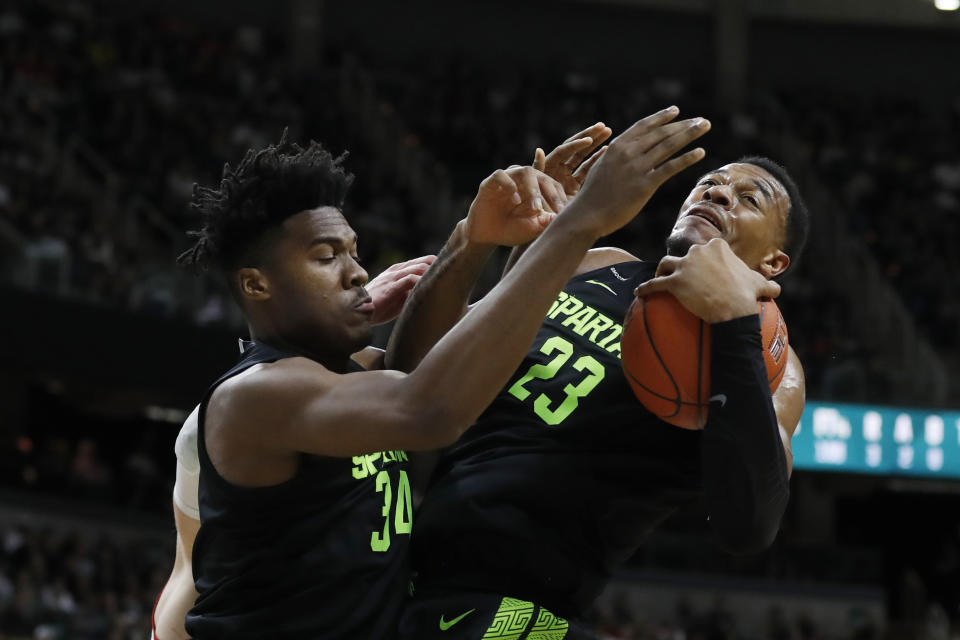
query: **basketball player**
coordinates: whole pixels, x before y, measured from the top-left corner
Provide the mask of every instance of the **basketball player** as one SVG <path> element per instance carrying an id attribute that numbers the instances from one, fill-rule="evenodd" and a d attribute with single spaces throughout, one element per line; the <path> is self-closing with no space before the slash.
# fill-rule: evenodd
<path id="1" fill-rule="evenodd" d="M 198 498 L 199 462 L 196 442 L 198 406 L 188 416 L 176 439 L 175 452 L 177 461 L 173 500 L 174 521 L 177 532 L 174 563 L 170 577 L 156 600 L 151 621 L 153 634 L 152 640 L 182 640 L 188 637 L 185 630 L 185 617 L 197 597 L 192 574 L 192 549 L 200 523 Z M 374 314 L 371 318 L 371 325 L 387 323 L 396 318 L 411 289 L 436 258 L 432 254 L 390 266 L 365 286 L 374 307 Z M 353 355 L 352 359 L 365 369 L 382 368 L 382 350 L 370 348 Z"/>
<path id="2" fill-rule="evenodd" d="M 756 283 L 780 276 L 799 253 L 806 235 L 807 213 L 794 183 L 783 169 L 766 159 L 752 158 L 713 170 L 701 178 L 686 199 L 667 242 L 669 255 L 658 264 L 641 261 L 621 248 L 592 249 L 552 305 L 523 363 L 477 422 L 458 442 L 443 451 L 419 512 L 412 548 L 415 593 L 401 620 L 401 638 L 572 640 L 594 636 L 576 623 L 603 588 L 615 568 L 631 556 L 648 533 L 680 506 L 705 495 L 712 531 L 720 546 L 736 554 L 764 549 L 773 540 L 788 498 L 789 440 L 803 410 L 803 373 L 793 352 L 777 395 L 771 400 L 760 342 Z M 622 373 L 619 356 L 622 322 L 636 289 L 638 295 L 668 290 L 695 314 L 712 324 L 712 402 L 708 423 L 703 431 L 682 430 L 657 419 L 638 403 Z M 477 273 L 491 247 L 458 228 L 406 304 L 387 350 L 387 365 L 407 369 L 463 310 Z M 570 172 L 585 151 L 610 134 L 600 123 L 582 133 L 574 162 L 554 163 L 555 177 L 566 185 L 584 173 Z M 537 291 L 542 273 L 527 280 L 528 291 Z M 551 171 L 538 149 L 536 165 Z"/>
<path id="3" fill-rule="evenodd" d="M 199 505 L 201 524 L 193 548 L 193 573 L 198 596 L 185 621 L 191 638 L 377 638 L 393 636 L 407 584 L 406 548 L 412 524 L 406 450 L 432 449 L 452 443 L 474 422 L 516 368 L 551 303 L 595 240 L 627 223 L 665 180 L 704 157 L 702 148 L 675 155 L 710 127 L 703 118 L 673 122 L 678 110 L 671 108 L 641 120 L 616 139 L 592 170 L 579 193 L 556 215 L 543 210 L 549 188 L 529 189 L 523 178 L 533 169 L 499 171 L 484 180 L 461 228 L 483 243 L 521 244 L 537 237 L 511 272 L 423 358 L 415 372 L 363 371 L 350 360 L 369 340 L 372 306 L 363 286 L 368 277 L 355 259 L 357 238 L 340 211 L 351 176 L 316 142 L 305 149 L 287 142 L 249 153 L 235 171 L 227 166 L 219 189 L 196 189 L 194 204 L 205 220 L 196 245 L 181 258 L 183 263 L 216 268 L 229 285 L 247 317 L 253 343 L 238 364 L 210 386 L 198 410 Z M 753 296 L 776 292 L 759 277 Z M 535 278 L 539 285 L 532 291 L 526 283 Z"/>

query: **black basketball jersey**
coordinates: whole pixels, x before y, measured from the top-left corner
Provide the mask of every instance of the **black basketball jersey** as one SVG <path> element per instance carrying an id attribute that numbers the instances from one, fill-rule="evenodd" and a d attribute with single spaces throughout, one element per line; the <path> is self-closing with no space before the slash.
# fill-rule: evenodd
<path id="1" fill-rule="evenodd" d="M 413 565 L 424 583 L 442 587 L 482 589 L 538 603 L 565 617 L 581 615 L 602 589 L 614 569 L 634 552 L 648 532 L 680 506 L 698 496 L 700 488 L 700 432 L 676 428 L 657 419 L 636 400 L 621 370 L 620 347 L 623 320 L 637 285 L 653 276 L 655 263 L 627 262 L 581 274 L 570 281 L 553 304 L 524 362 L 487 410 L 456 444 L 444 450 L 417 518 L 417 529 L 412 541 Z"/>
<path id="2" fill-rule="evenodd" d="M 256 364 L 294 356 L 255 342 L 238 364 L 212 385 L 200 405 L 197 442 L 200 465 L 199 498 L 201 525 L 193 549 L 193 573 L 199 595 L 186 620 L 186 630 L 195 639 L 221 638 L 374 639 L 393 637 L 402 601 L 408 589 L 407 547 L 412 524 L 411 495 L 407 474 L 407 455 L 401 451 L 388 451 L 345 458 L 301 454 L 297 475 L 282 484 L 259 488 L 240 487 L 227 481 L 213 467 L 205 447 L 204 426 L 207 401 L 218 384 Z"/>

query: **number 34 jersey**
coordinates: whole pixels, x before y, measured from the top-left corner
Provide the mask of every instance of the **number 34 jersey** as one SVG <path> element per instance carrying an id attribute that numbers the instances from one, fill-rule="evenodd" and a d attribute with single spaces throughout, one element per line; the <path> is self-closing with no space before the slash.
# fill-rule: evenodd
<path id="1" fill-rule="evenodd" d="M 612 571 L 635 551 L 647 533 L 677 508 L 700 495 L 699 432 L 676 428 L 656 418 L 637 401 L 621 371 L 620 344 L 623 320 L 637 285 L 653 276 L 655 263 L 625 262 L 574 277 L 555 300 L 522 365 L 487 410 L 456 444 L 443 451 L 420 511 L 412 541 L 413 566 L 422 584 L 446 588 L 479 589 L 536 602 L 565 617 L 581 615 L 603 588 Z"/>
<path id="2" fill-rule="evenodd" d="M 253 366 L 294 356 L 257 341 L 246 351 L 240 363 L 214 383 L 202 401 L 198 418 L 199 502 L 201 525 L 193 548 L 193 572 L 199 597 L 186 618 L 186 628 L 191 638 L 272 639 L 392 639 L 409 582 L 408 549 L 411 527 L 411 496 L 407 473 L 407 454 L 402 451 L 385 451 L 343 458 L 301 454 L 297 474 L 285 483 L 262 487 L 240 487 L 221 476 L 211 462 L 205 444 L 205 417 L 207 401 L 214 389 L 225 380 Z"/>

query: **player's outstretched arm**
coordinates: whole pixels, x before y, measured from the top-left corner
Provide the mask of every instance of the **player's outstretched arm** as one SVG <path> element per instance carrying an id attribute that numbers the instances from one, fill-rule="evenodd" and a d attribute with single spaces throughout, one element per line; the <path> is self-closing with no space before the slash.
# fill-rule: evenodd
<path id="1" fill-rule="evenodd" d="M 704 157 L 702 148 L 676 154 L 709 129 L 709 123 L 701 119 L 673 122 L 678 110 L 671 108 L 639 121 L 615 140 L 591 172 L 577 197 L 554 219 L 506 277 L 444 336 L 410 375 L 392 371 L 337 374 L 306 358 L 292 358 L 253 367 L 223 383 L 208 401 L 206 442 L 229 423 L 232 438 L 278 453 L 300 451 L 336 456 L 349 456 L 388 449 L 427 449 L 440 447 L 456 440 L 490 403 L 521 362 L 553 300 L 596 239 L 619 228 L 631 220 L 663 182 Z M 487 180 L 502 182 L 506 172 L 499 172 Z"/>
<path id="2" fill-rule="evenodd" d="M 561 186 L 550 178 L 530 167 L 517 166 L 494 174 L 485 180 L 471 206 L 467 217 L 458 223 L 433 266 L 429 269 L 415 288 L 396 325 L 388 343 L 385 363 L 387 367 L 405 371 L 411 371 L 429 350 L 467 311 L 470 294 L 485 264 L 496 246 L 526 243 L 537 236 L 567 201 Z"/>

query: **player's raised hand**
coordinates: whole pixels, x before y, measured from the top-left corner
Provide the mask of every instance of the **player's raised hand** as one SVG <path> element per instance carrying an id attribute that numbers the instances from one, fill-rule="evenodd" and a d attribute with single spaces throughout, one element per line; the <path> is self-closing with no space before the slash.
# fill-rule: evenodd
<path id="1" fill-rule="evenodd" d="M 614 139 L 587 175 L 582 188 L 576 197 L 578 214 L 585 216 L 583 222 L 592 226 L 594 232 L 601 236 L 615 231 L 630 221 L 665 181 L 703 158 L 706 152 L 699 147 L 676 156 L 681 149 L 710 130 L 710 122 L 702 117 L 673 122 L 678 114 L 677 107 L 670 107 L 639 121 Z"/>
<path id="2" fill-rule="evenodd" d="M 515 246 L 529 242 L 536 238 L 566 204 L 568 199 L 561 185 L 545 174 L 531 167 L 513 166 L 506 170 L 498 170 L 486 178 L 481 184 L 467 216 L 466 229 L 468 239 L 473 243 Z"/>
<path id="3" fill-rule="evenodd" d="M 573 135 L 547 154 L 541 148 L 537 148 L 532 166 L 560 183 L 569 197 L 575 196 L 580 189 L 589 170 L 605 151 L 606 147 L 599 148 L 612 134 L 612 130 L 603 123 L 599 122 Z"/>
<path id="4" fill-rule="evenodd" d="M 666 256 L 659 263 L 655 277 L 637 287 L 634 294 L 640 297 L 659 291 L 668 291 L 691 312 L 708 323 L 720 322 L 757 313 L 757 300 L 762 297 L 776 298 L 780 292 L 780 285 L 751 269 L 735 254 L 726 241 L 720 238 L 714 238 L 705 244 L 693 245 L 684 257 Z"/>
<path id="5" fill-rule="evenodd" d="M 433 255 L 426 255 L 390 266 L 368 283 L 365 287 L 372 300 L 374 311 L 370 322 L 375 325 L 389 322 L 397 317 L 412 289 L 437 257 Z"/>

